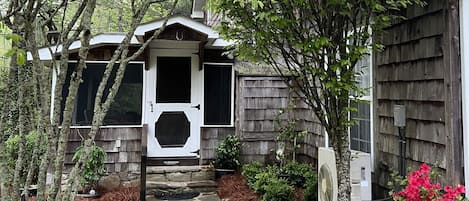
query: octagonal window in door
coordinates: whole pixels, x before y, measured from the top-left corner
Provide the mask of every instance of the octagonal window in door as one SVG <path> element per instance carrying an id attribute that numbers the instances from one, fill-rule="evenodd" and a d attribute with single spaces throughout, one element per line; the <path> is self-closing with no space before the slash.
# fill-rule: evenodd
<path id="1" fill-rule="evenodd" d="M 186 116 L 184 112 L 163 112 L 160 116 L 155 124 L 155 136 L 161 147 L 165 148 L 176 147 L 183 147 L 187 140 L 190 135 L 190 123 Z"/>

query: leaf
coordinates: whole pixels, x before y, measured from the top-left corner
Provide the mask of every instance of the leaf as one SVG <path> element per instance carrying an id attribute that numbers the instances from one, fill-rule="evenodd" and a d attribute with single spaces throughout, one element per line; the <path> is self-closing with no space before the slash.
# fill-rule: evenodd
<path id="1" fill-rule="evenodd" d="M 21 66 L 26 64 L 26 54 L 24 50 L 20 49 L 17 51 L 17 55 L 16 60 L 19 65 L 21 65 Z"/>
<path id="2" fill-rule="evenodd" d="M 12 57 L 15 53 L 16 52 L 15 49 L 12 49 L 8 50 L 5 54 L 6 57 Z"/>
<path id="3" fill-rule="evenodd" d="M 8 34 L 4 37 L 8 40 L 11 40 L 12 42 L 17 43 L 21 41 L 22 39 L 22 37 L 21 36 L 17 34 L 11 33 L 12 34 Z"/>

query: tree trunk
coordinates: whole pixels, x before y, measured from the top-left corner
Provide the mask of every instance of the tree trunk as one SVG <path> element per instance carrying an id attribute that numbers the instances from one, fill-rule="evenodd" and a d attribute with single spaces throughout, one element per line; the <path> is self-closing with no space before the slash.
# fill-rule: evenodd
<path id="1" fill-rule="evenodd" d="M 338 179 L 339 183 L 338 190 L 338 201 L 350 201 L 351 192 L 350 177 L 350 154 L 351 156 L 350 150 L 346 147 L 341 147 L 343 148 L 339 148 L 339 150 L 335 151 L 336 156 L 337 174 Z M 339 153 L 342 156 L 338 157 Z"/>
<path id="2" fill-rule="evenodd" d="M 17 125 L 18 129 L 19 139 L 19 144 L 18 142 L 19 147 L 18 156 L 15 167 L 13 182 L 13 194 L 12 198 L 15 200 L 19 200 L 19 194 L 22 172 L 25 158 L 24 158 L 26 139 L 25 140 L 26 134 L 26 130 L 25 126 L 26 120 L 25 101 L 25 83 L 26 85 L 25 72 L 23 71 L 23 67 L 19 66 L 16 62 L 16 54 L 12 60 L 12 66 L 18 68 L 18 79 L 19 77 L 18 95 L 19 117 Z"/>

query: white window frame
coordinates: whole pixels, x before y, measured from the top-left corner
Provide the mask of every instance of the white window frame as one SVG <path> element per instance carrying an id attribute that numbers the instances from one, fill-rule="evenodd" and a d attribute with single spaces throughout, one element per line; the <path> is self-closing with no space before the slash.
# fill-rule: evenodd
<path id="1" fill-rule="evenodd" d="M 104 125 L 99 127 L 102 128 L 138 128 L 143 127 L 144 116 L 145 114 L 144 106 L 145 102 L 144 103 L 145 97 L 145 86 L 146 88 L 145 81 L 146 79 L 144 75 L 145 73 L 145 62 L 143 61 L 129 61 L 128 64 L 142 64 L 142 97 L 142 106 L 141 111 L 142 109 L 141 120 L 141 124 L 137 125 Z M 51 105 L 50 116 L 52 121 L 54 109 L 54 105 L 55 89 L 57 81 L 57 77 L 56 70 L 53 70 L 51 97 Z M 110 62 L 108 61 L 90 61 L 88 60 L 84 62 L 87 64 L 106 64 Z M 93 125 L 81 126 L 73 125 L 69 127 L 72 129 L 85 129 L 93 127 L 91 126 Z M 77 60 L 69 60 L 68 63 L 76 63 L 79 61 Z M 74 111 L 76 107 L 77 106 L 74 106 Z M 116 62 L 117 65 L 120 62 Z"/>
<path id="2" fill-rule="evenodd" d="M 204 95 L 204 99 L 201 104 L 201 106 L 203 109 L 203 118 L 202 122 L 203 122 L 201 127 L 212 128 L 225 128 L 234 127 L 234 118 L 235 92 L 235 75 L 234 64 L 232 63 L 228 63 L 208 62 L 203 62 L 203 70 L 205 70 L 205 65 L 231 66 L 231 99 L 230 108 L 231 112 L 230 119 L 230 124 L 228 125 L 217 125 L 205 124 L 205 79 L 204 75 L 205 76 L 204 72 L 202 73 L 204 82 L 202 84 L 202 90 Z"/>

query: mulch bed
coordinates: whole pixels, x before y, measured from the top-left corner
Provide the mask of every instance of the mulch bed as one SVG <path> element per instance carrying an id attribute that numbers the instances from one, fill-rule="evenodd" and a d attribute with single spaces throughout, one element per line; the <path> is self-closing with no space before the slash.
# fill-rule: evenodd
<path id="1" fill-rule="evenodd" d="M 246 180 L 243 175 L 237 174 L 232 175 L 228 175 L 224 176 L 218 180 L 218 188 L 217 192 L 222 200 L 233 201 L 262 201 L 261 197 L 248 187 Z M 295 201 L 303 201 L 303 189 L 298 189 L 295 191 L 296 197 Z"/>
<path id="2" fill-rule="evenodd" d="M 140 199 L 140 188 L 138 187 L 128 187 L 126 188 L 120 188 L 113 191 L 107 192 L 106 192 L 101 196 L 97 198 L 78 198 L 74 200 L 76 201 L 114 201 L 118 200 L 121 201 L 139 201 Z"/>

